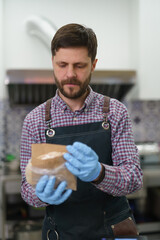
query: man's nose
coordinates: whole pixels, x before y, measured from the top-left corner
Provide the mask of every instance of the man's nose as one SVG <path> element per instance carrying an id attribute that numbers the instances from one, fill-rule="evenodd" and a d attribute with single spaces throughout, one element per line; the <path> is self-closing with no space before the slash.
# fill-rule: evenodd
<path id="1" fill-rule="evenodd" d="M 74 68 L 74 66 L 68 66 L 67 71 L 67 78 L 71 78 L 76 77 L 76 72 Z"/>

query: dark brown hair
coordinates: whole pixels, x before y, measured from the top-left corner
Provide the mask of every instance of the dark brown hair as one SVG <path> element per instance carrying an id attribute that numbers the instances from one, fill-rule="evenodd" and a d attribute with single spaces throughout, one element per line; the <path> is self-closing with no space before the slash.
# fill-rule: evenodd
<path id="1" fill-rule="evenodd" d="M 79 24 L 77 24 L 71 23 L 73 24 L 68 24 L 64 26 L 61 27 L 56 33 L 53 38 L 51 42 L 51 49 L 52 55 L 53 57 L 60 48 L 75 47 L 86 47 L 88 50 L 88 56 L 92 58 L 91 59 L 92 63 L 95 59 L 97 52 L 97 39 L 95 34 L 92 29 L 88 28 L 85 27 Z"/>

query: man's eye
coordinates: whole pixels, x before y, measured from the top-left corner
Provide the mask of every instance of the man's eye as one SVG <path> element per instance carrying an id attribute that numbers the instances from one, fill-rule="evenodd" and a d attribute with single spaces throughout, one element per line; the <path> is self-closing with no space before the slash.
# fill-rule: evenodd
<path id="1" fill-rule="evenodd" d="M 64 68 L 66 65 L 67 64 L 59 64 L 59 67 Z"/>
<path id="2" fill-rule="evenodd" d="M 77 65 L 77 68 L 84 68 L 86 66 L 84 65 Z"/>

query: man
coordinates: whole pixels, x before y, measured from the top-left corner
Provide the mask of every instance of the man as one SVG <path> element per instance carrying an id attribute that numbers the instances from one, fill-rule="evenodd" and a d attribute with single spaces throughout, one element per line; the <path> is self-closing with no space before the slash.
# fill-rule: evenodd
<path id="1" fill-rule="evenodd" d="M 88 239 L 100 239 L 103 237 L 123 235 L 135 235 L 137 234 L 132 215 L 128 202 L 125 196 L 126 195 L 136 191 L 142 187 L 142 174 L 137 149 L 134 143 L 132 132 L 131 122 L 126 107 L 117 100 L 104 96 L 93 91 L 89 85 L 92 73 L 96 66 L 97 39 L 95 33 L 90 29 L 78 24 L 68 24 L 59 29 L 53 38 L 51 44 L 53 68 L 55 81 L 58 88 L 56 94 L 51 100 L 42 104 L 29 113 L 25 119 L 22 132 L 21 147 L 22 196 L 25 201 L 29 204 L 36 207 L 46 206 L 46 214 L 43 225 L 42 236 L 43 240 L 52 239 L 67 239 L 71 240 Z M 55 190 L 55 177 L 43 176 L 39 181 L 34 189 L 26 182 L 25 173 L 25 169 L 28 162 L 31 157 L 31 143 L 50 143 L 67 145 L 68 153 L 64 154 L 66 161 L 65 165 L 68 170 L 77 177 L 77 191 L 66 189 L 67 183 L 63 180 Z M 49 112 L 50 117 L 45 119 L 45 111 Z"/>

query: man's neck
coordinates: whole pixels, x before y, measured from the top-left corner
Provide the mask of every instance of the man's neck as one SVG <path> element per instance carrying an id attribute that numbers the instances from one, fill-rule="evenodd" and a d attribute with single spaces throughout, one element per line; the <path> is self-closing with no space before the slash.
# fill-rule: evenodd
<path id="1" fill-rule="evenodd" d="M 82 96 L 76 99 L 71 99 L 66 97 L 59 92 L 59 95 L 66 104 L 68 105 L 72 112 L 76 112 L 74 111 L 79 110 L 83 107 L 84 103 L 84 102 L 86 98 L 89 93 L 88 89 L 85 94 Z"/>

